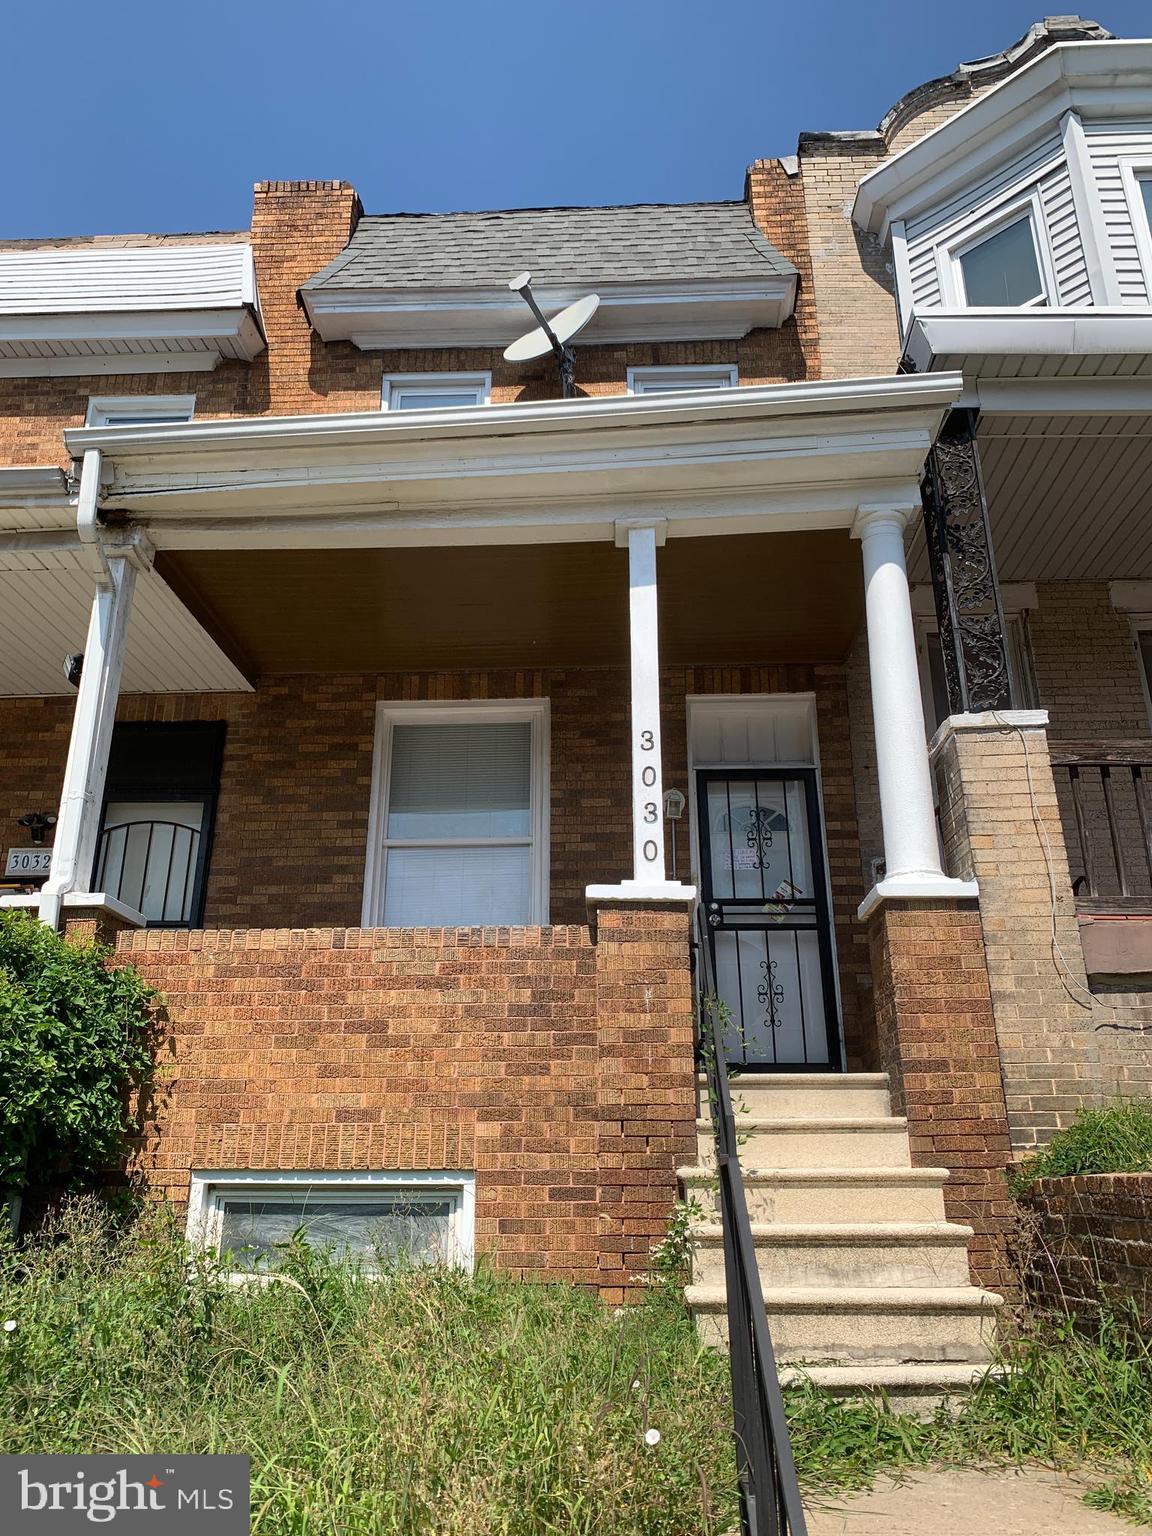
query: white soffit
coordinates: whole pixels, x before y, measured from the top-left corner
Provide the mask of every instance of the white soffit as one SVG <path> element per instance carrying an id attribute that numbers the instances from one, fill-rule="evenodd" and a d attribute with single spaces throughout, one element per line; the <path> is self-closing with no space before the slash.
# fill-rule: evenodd
<path id="1" fill-rule="evenodd" d="M 1083 378 L 1152 375 L 1152 315 L 1132 310 L 1091 308 L 1055 310 L 967 311 L 921 311 L 910 324 L 904 355 L 918 373 L 961 370 L 967 380 L 998 378 L 1014 379 Z"/>
<path id="2" fill-rule="evenodd" d="M 0 551 L 0 696 L 47 696 L 71 694 L 62 670 L 65 656 L 84 649 L 94 584 L 90 564 L 78 553 L 23 554 Z M 249 682 L 153 569 L 139 574 L 128 628 L 122 692 L 158 692 L 251 691 Z"/>
<path id="3" fill-rule="evenodd" d="M 1077 109 L 1085 118 L 1134 117 L 1152 114 L 1152 40 L 1113 39 L 1058 43 L 866 175 L 858 186 L 852 218 L 862 230 L 885 235 L 893 219 L 911 217 L 922 209 L 946 201 L 950 189 L 978 180 L 989 167 L 1004 163 L 1016 151 L 1058 122 L 1066 110 Z"/>
<path id="4" fill-rule="evenodd" d="M 521 298 L 504 290 L 464 290 L 304 289 L 300 292 L 311 324 L 324 341 L 349 341 L 363 350 L 391 348 L 504 347 L 532 323 Z M 715 282 L 596 284 L 601 302 L 595 316 L 580 335 L 578 345 L 613 344 L 654 340 L 739 339 L 755 328 L 778 328 L 792 315 L 797 279 L 793 273 L 747 280 Z M 533 293 L 546 314 L 554 314 L 587 291 L 541 284 Z"/>
<path id="5" fill-rule="evenodd" d="M 245 243 L 188 243 L 139 247 L 40 248 L 0 251 L 0 377 L 111 371 L 126 373 L 174 367 L 209 368 L 222 358 L 252 360 L 264 347 L 251 246 Z"/>

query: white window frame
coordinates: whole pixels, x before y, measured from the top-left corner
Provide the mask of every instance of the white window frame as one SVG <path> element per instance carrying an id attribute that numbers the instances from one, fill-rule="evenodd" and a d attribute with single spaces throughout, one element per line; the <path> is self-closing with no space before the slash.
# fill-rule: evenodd
<path id="1" fill-rule="evenodd" d="M 1140 182 L 1146 180 L 1152 181 L 1152 155 L 1120 158 L 1119 165 L 1128 209 L 1143 273 L 1148 300 L 1152 303 L 1152 229 L 1140 189 Z"/>
<path id="2" fill-rule="evenodd" d="M 84 425 L 91 427 L 101 427 L 110 425 L 108 418 L 117 415 L 129 415 L 146 418 L 180 416 L 187 420 L 193 420 L 196 400 L 195 395 L 176 395 L 168 396 L 141 395 L 120 397 L 98 396 L 89 398 Z"/>
<path id="3" fill-rule="evenodd" d="M 739 383 L 737 364 L 719 364 L 715 365 L 681 365 L 628 367 L 627 372 L 627 389 L 629 394 L 642 394 L 655 391 L 645 389 L 645 384 L 665 381 L 669 379 L 683 380 L 681 387 L 686 391 L 697 387 L 720 388 L 736 387 Z"/>
<path id="4" fill-rule="evenodd" d="M 962 230 L 937 246 L 936 257 L 941 293 L 950 307 L 978 313 L 1003 314 L 1022 309 L 1051 308 L 1058 304 L 1056 281 L 1049 250 L 1039 187 L 1034 185 L 1026 194 L 990 212 L 978 223 L 967 223 Z M 960 259 L 970 251 L 1023 218 L 1028 219 L 1042 290 L 1042 294 L 1022 305 L 983 306 L 968 303 Z"/>
<path id="5" fill-rule="evenodd" d="M 258 1198 L 261 1194 L 292 1193 L 313 1190 L 327 1199 L 334 1194 L 348 1196 L 351 1205 L 357 1195 L 373 1195 L 382 1191 L 411 1190 L 415 1198 L 451 1198 L 456 1202 L 450 1218 L 450 1249 L 446 1264 L 471 1272 L 475 1258 L 475 1173 L 462 1171 L 396 1170 L 347 1171 L 279 1170 L 192 1170 L 190 1178 L 186 1236 L 191 1247 L 219 1256 L 224 1202 L 229 1197 Z M 241 1282 L 265 1279 L 265 1272 L 236 1271 L 232 1277 Z"/>
<path id="6" fill-rule="evenodd" d="M 529 923 L 545 925 L 549 920 L 550 707 L 547 699 L 530 700 L 487 700 L 444 703 L 434 702 L 380 701 L 377 707 L 372 786 L 362 920 L 363 927 L 384 927 L 386 853 L 392 842 L 386 838 L 393 728 L 398 724 L 476 724 L 527 723 L 531 724 L 530 799 L 530 838 L 492 838 L 396 839 L 396 846 L 520 846 L 530 840 L 531 858 Z"/>
<path id="7" fill-rule="evenodd" d="M 490 403 L 492 378 L 490 370 L 467 373 L 414 373 L 385 375 L 382 382 L 382 410 L 401 409 L 391 403 L 394 392 L 432 395 L 449 391 L 473 390 L 476 397 L 469 405 L 486 405 Z M 466 409 L 470 406 L 440 407 L 430 407 L 430 409 Z M 418 409 L 421 407 L 406 407 L 403 409 Z"/>
<path id="8" fill-rule="evenodd" d="M 1136 664 L 1140 677 L 1149 726 L 1152 727 L 1152 679 L 1145 664 L 1143 652 L 1140 642 L 1141 633 L 1152 633 L 1152 613 L 1143 613 L 1128 614 Z"/>

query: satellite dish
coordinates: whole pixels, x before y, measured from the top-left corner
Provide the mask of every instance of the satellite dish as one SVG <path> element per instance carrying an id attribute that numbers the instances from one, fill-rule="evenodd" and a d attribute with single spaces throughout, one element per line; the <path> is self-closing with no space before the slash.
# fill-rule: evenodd
<path id="1" fill-rule="evenodd" d="M 598 309 L 600 302 L 599 294 L 589 294 L 567 306 L 549 321 L 540 310 L 531 291 L 531 273 L 523 272 L 509 282 L 509 288 L 521 295 L 537 320 L 537 327 L 516 340 L 504 350 L 503 357 L 508 362 L 523 362 L 542 356 L 551 351 L 558 360 L 563 396 L 569 399 L 574 393 L 574 355 L 568 343 L 586 326 Z"/>
<path id="2" fill-rule="evenodd" d="M 503 357 L 508 362 L 521 362 L 536 358 L 554 350 L 556 341 L 563 346 L 578 334 L 589 322 L 599 307 L 600 299 L 597 294 L 589 294 L 567 306 L 549 322 L 541 325 L 517 339 L 504 350 Z"/>

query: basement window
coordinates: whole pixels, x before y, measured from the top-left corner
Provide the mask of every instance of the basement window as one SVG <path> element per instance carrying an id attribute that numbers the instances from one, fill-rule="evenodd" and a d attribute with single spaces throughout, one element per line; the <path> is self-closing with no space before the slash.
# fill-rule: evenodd
<path id="1" fill-rule="evenodd" d="M 195 1172 L 191 1175 L 187 1235 L 190 1242 L 220 1256 L 234 1275 L 240 1277 L 276 1271 L 293 1242 L 303 1239 L 310 1245 L 356 1263 L 367 1274 L 379 1273 L 398 1263 L 472 1268 L 474 1245 L 475 1175 L 463 1172 L 391 1171 L 355 1172 L 244 1172 Z"/>
<path id="2" fill-rule="evenodd" d="M 733 364 L 718 365 L 682 365 L 662 367 L 634 367 L 627 369 L 628 391 L 633 394 L 671 393 L 705 389 L 716 389 L 734 387 L 739 383 L 737 366 Z"/>
<path id="3" fill-rule="evenodd" d="M 191 421 L 194 414 L 195 396 L 129 396 L 125 397 L 90 397 L 88 406 L 85 425 L 104 427 L 171 424 Z"/>
<path id="4" fill-rule="evenodd" d="M 382 393 L 382 410 L 428 410 L 489 404 L 491 391 L 491 373 L 484 372 L 473 374 L 408 374 L 384 376 Z"/>

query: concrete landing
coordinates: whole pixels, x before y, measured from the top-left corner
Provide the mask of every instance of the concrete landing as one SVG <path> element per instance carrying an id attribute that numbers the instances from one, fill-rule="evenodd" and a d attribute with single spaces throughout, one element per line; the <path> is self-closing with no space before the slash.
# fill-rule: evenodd
<path id="1" fill-rule="evenodd" d="M 806 1504 L 809 1536 L 938 1536 L 1102 1536 L 1132 1535 L 1137 1528 L 1119 1516 L 1094 1510 L 1081 1503 L 1082 1488 L 1059 1474 L 1040 1466 L 1020 1469 L 964 1469 L 942 1468 L 915 1472 L 899 1483 L 883 1477 L 871 1491 L 826 1500 L 815 1498 Z"/>

